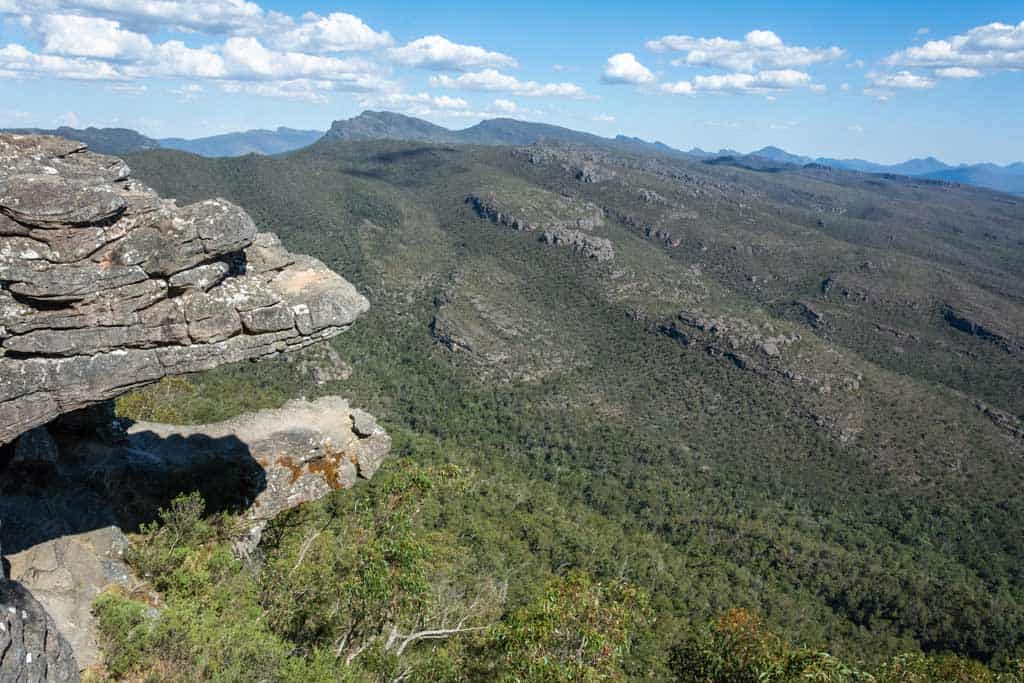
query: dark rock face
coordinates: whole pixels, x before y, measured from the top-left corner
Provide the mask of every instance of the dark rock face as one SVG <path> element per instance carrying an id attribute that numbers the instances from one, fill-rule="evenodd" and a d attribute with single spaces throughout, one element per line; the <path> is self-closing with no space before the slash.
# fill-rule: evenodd
<path id="1" fill-rule="evenodd" d="M 88 152 L 83 145 L 53 137 L 0 135 L 0 445 L 69 411 L 103 401 L 167 375 L 195 372 L 226 363 L 297 349 L 339 333 L 368 308 L 368 302 L 351 285 L 315 259 L 286 252 L 274 235 L 258 232 L 243 209 L 217 198 L 181 208 L 130 178 L 124 161 Z"/>
<path id="2" fill-rule="evenodd" d="M 52 619 L 27 590 L 18 583 L 0 578 L 0 679 L 14 683 L 61 683 L 79 680 L 78 665 L 66 640 L 62 637 Z"/>

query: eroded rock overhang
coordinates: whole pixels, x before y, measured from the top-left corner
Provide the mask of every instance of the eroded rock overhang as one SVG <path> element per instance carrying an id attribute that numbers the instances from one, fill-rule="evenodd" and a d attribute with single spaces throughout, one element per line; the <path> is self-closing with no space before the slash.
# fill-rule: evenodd
<path id="1" fill-rule="evenodd" d="M 64 413 L 112 398 L 166 376 L 207 370 L 222 364 L 294 350 L 339 334 L 370 306 L 352 285 L 314 258 L 289 253 L 271 233 L 260 233 L 244 210 L 220 198 L 180 207 L 130 177 L 130 170 L 123 160 L 90 152 L 81 144 L 55 137 L 0 135 L 0 446 Z"/>

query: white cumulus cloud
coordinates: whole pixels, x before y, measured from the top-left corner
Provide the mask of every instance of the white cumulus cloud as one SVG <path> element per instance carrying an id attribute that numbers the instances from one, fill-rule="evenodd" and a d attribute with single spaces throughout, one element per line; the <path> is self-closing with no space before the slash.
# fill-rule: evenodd
<path id="1" fill-rule="evenodd" d="M 42 48 L 44 52 L 69 56 L 109 59 L 132 58 L 144 57 L 153 47 L 149 38 L 144 35 L 123 29 L 119 22 L 101 18 L 62 14 L 45 15 L 32 26 L 42 35 Z"/>
<path id="2" fill-rule="evenodd" d="M 498 52 L 492 52 L 478 46 L 455 43 L 440 35 L 431 35 L 413 41 L 401 47 L 393 48 L 388 51 L 389 56 L 395 63 L 405 66 L 442 70 L 464 71 L 475 68 L 488 67 L 514 67 L 518 64 L 512 57 Z"/>
<path id="3" fill-rule="evenodd" d="M 754 74 L 740 73 L 697 75 L 690 81 L 681 81 L 665 83 L 661 86 L 662 91 L 672 94 L 690 95 L 702 92 L 722 93 L 720 92 L 762 94 L 804 88 L 819 90 L 818 85 L 813 83 L 810 75 L 805 72 L 790 69 L 760 71 Z"/>
<path id="4" fill-rule="evenodd" d="M 303 16 L 302 23 L 292 29 L 268 36 L 268 40 L 273 46 L 281 49 L 320 53 L 354 51 L 366 51 L 391 46 L 394 41 L 389 33 L 376 31 L 363 22 L 359 17 L 347 13 L 337 12 L 324 16 L 309 14 Z"/>
<path id="5" fill-rule="evenodd" d="M 705 38 L 682 35 L 668 35 L 646 42 L 647 49 L 657 52 L 684 52 L 684 56 L 672 62 L 678 66 L 700 66 L 713 67 L 740 72 L 751 73 L 758 69 L 783 69 L 807 66 L 837 59 L 845 52 L 837 46 L 825 48 L 814 48 L 786 45 L 779 36 L 769 30 L 752 30 L 741 40 L 732 40 L 720 37 Z"/>
<path id="6" fill-rule="evenodd" d="M 948 67 L 936 69 L 935 74 L 940 77 L 954 79 L 967 79 L 978 78 L 983 75 L 981 71 L 971 68 L 956 66 L 958 67 Z"/>
<path id="7" fill-rule="evenodd" d="M 579 86 L 571 82 L 551 83 L 541 83 L 534 81 L 522 81 L 513 76 L 502 73 L 494 69 L 485 69 L 481 71 L 465 73 L 455 77 L 445 74 L 430 77 L 430 84 L 435 87 L 476 91 L 503 92 L 530 97 L 548 96 L 578 98 L 586 97 L 585 91 Z"/>
<path id="8" fill-rule="evenodd" d="M 608 58 L 602 77 L 604 83 L 617 84 L 633 84 L 640 85 L 653 83 L 656 79 L 653 73 L 645 66 L 638 61 L 634 54 L 626 52 L 613 55 Z"/>
<path id="9" fill-rule="evenodd" d="M 935 85 L 935 81 L 929 77 L 916 74 L 905 70 L 894 73 L 870 74 L 868 77 L 875 87 L 884 88 L 909 89 L 932 89 Z"/>
<path id="10" fill-rule="evenodd" d="M 1015 70 L 1024 69 L 1024 20 L 1015 25 L 996 22 L 970 29 L 966 33 L 952 36 L 946 39 L 929 41 L 919 46 L 909 47 L 889 55 L 885 61 L 892 66 L 944 69 L 957 68 L 976 70 L 986 69 L 995 70 Z"/>

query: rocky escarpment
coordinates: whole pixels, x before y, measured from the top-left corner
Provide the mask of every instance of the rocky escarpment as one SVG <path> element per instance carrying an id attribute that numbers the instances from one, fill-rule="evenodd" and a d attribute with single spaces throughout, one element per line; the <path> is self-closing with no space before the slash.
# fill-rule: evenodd
<path id="1" fill-rule="evenodd" d="M 128 585 L 134 580 L 121 558 L 128 542 L 121 530 L 135 530 L 181 492 L 200 491 L 213 511 L 233 511 L 248 521 L 247 534 L 237 540 L 240 553 L 253 549 L 267 521 L 281 511 L 370 477 L 390 450 L 390 439 L 371 416 L 334 397 L 299 402 L 220 424 L 189 428 L 117 420 L 108 399 L 166 377 L 303 348 L 344 331 L 370 304 L 353 286 L 315 259 L 288 253 L 272 233 L 260 233 L 244 210 L 220 198 L 180 207 L 132 179 L 123 160 L 92 153 L 81 144 L 55 137 L 0 135 L 0 540 L 7 555 L 0 583 L 0 681 L 78 680 L 78 668 L 97 658 L 89 608 L 96 595 L 109 585 Z"/>
<path id="2" fill-rule="evenodd" d="M 180 208 L 131 178 L 123 161 L 89 152 L 81 144 L 46 136 L 0 136 L 0 358 L 0 444 L 63 413 L 101 401 L 168 375 L 199 371 L 225 363 L 296 349 L 337 334 L 368 308 L 368 302 L 348 283 L 317 260 L 288 253 L 272 234 L 259 234 L 245 211 L 219 198 Z"/>
<path id="3" fill-rule="evenodd" d="M 470 195 L 465 199 L 477 215 L 498 225 L 525 232 L 541 231 L 539 241 L 548 245 L 569 247 L 577 254 L 598 261 L 611 261 L 614 257 L 614 248 L 611 241 L 588 233 L 604 223 L 604 211 L 594 204 L 552 195 L 539 198 L 535 197 L 518 198 L 519 207 L 512 206 L 512 201 L 499 199 L 493 192 L 485 195 Z"/>
<path id="4" fill-rule="evenodd" d="M 574 252 L 586 257 L 600 262 L 609 261 L 614 258 L 614 249 L 609 239 L 592 236 L 577 230 L 562 228 L 552 228 L 542 232 L 541 241 L 546 244 L 571 248 Z"/>

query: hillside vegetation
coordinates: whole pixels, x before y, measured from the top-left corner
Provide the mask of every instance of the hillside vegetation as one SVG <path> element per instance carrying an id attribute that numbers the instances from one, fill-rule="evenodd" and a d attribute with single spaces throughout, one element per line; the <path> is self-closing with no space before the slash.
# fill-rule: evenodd
<path id="1" fill-rule="evenodd" d="M 472 636 L 417 643 L 403 660 L 384 648 L 365 676 L 414 676 L 453 681 L 482 661 L 497 667 L 477 678 L 580 681 L 585 676 L 694 680 L 787 680 L 834 665 L 828 680 L 941 680 L 995 680 L 983 667 L 1009 674 L 1024 655 L 1024 390 L 1024 201 L 990 191 L 812 167 L 762 170 L 579 146 L 480 147 L 385 141 L 325 141 L 286 156 L 207 159 L 161 149 L 128 158 L 136 175 L 165 195 L 189 202 L 218 194 L 238 203 L 293 250 L 315 255 L 357 285 L 374 308 L 332 347 L 354 370 L 349 380 L 318 384 L 284 360 L 225 368 L 170 387 L 160 385 L 122 400 L 122 412 L 135 417 L 205 422 L 300 395 L 339 392 L 374 412 L 392 435 L 401 460 L 384 469 L 458 467 L 467 482 L 425 502 L 407 527 L 430 552 L 454 554 L 463 565 L 411 587 L 488 595 Z M 307 618 L 283 624 L 277 593 L 220 557 L 212 530 L 189 548 L 200 554 L 185 569 L 236 581 L 254 609 L 272 615 L 266 636 L 306 667 L 339 665 L 328 653 L 337 631 L 306 632 Z M 579 603 L 581 592 L 593 598 L 592 615 L 556 610 L 559 619 L 610 619 L 608 647 L 593 661 L 553 654 L 577 649 L 551 640 L 562 626 L 531 635 L 541 604 Z M 266 542 L 269 565 L 294 563 L 295 548 L 350 492 L 300 514 L 309 515 Z M 120 672 L 139 671 L 167 660 L 158 640 L 134 645 Z M 168 604 L 186 594 L 217 603 L 219 587 L 165 584 Z M 214 619 L 181 637 L 197 646 L 234 623 Z M 533 660 L 585 667 L 538 673 L 499 668 Z M 177 656 L 193 665 L 206 655 L 185 645 Z M 129 645 L 115 622 L 108 651 Z M 411 585 L 384 587 L 385 595 L 404 600 Z M 387 479 L 373 480 L 364 495 L 384 495 Z"/>

